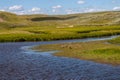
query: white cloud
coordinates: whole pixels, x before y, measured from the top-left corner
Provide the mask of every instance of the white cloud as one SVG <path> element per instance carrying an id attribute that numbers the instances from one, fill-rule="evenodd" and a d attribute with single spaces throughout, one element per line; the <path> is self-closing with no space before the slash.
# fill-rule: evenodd
<path id="1" fill-rule="evenodd" d="M 100 9 L 92 8 L 88 8 L 83 11 L 85 12 L 96 12 L 101 11 L 105 11 L 105 9 Z"/>
<path id="2" fill-rule="evenodd" d="M 89 9 L 85 10 L 85 12 L 94 12 L 98 10 L 95 9 Z"/>
<path id="3" fill-rule="evenodd" d="M 24 10 L 23 6 L 21 5 L 15 5 L 8 8 L 10 11 L 20 11 Z"/>
<path id="4" fill-rule="evenodd" d="M 53 9 L 52 12 L 55 13 L 56 11 L 57 10 Z"/>
<path id="5" fill-rule="evenodd" d="M 86 1 L 80 0 L 76 3 L 80 4 L 84 4 L 85 2 Z"/>
<path id="6" fill-rule="evenodd" d="M 81 13 L 81 11 L 79 10 L 70 9 L 66 10 L 66 13 L 69 14 L 74 14 Z"/>
<path id="7" fill-rule="evenodd" d="M 113 10 L 120 10 L 120 7 L 114 7 Z"/>
<path id="8" fill-rule="evenodd" d="M 58 6 L 54 6 L 51 8 L 56 9 L 62 8 L 62 6 L 60 5 L 56 5 Z"/>
<path id="9" fill-rule="evenodd" d="M 35 7 L 31 9 L 31 12 L 40 12 L 42 10 L 39 8 Z"/>
<path id="10" fill-rule="evenodd" d="M 55 13 L 60 12 L 60 9 L 63 7 L 61 5 L 57 5 L 52 7 L 52 12 Z"/>
<path id="11" fill-rule="evenodd" d="M 84 13 L 93 12 L 106 11 L 106 9 L 102 9 L 94 8 L 84 8 L 82 9 L 69 9 L 65 11 L 67 14 L 71 14 Z"/>
<path id="12" fill-rule="evenodd" d="M 22 15 L 26 14 L 26 11 L 20 11 L 15 13 L 18 13 L 16 14 Z"/>
<path id="13" fill-rule="evenodd" d="M 7 10 L 1 9 L 0 10 L 1 11 L 5 11 Z"/>
<path id="14" fill-rule="evenodd" d="M 33 7 L 32 9 L 27 11 L 28 14 L 38 14 L 43 13 L 41 10 L 41 8 L 37 7 Z"/>
<path id="15" fill-rule="evenodd" d="M 67 14 L 73 14 L 75 12 L 71 9 L 67 10 L 66 9 Z"/>
<path id="16" fill-rule="evenodd" d="M 116 3 L 118 1 L 116 0 L 112 0 L 112 3 Z"/>

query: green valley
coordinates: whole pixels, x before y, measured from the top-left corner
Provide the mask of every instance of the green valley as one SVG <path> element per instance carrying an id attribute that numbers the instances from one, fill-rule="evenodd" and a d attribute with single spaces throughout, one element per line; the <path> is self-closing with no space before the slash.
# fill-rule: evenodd
<path id="1" fill-rule="evenodd" d="M 120 21 L 119 16 L 120 18 L 120 12 L 118 11 L 107 11 L 109 12 L 104 12 L 86 13 L 77 14 L 63 15 L 47 15 L 43 14 L 29 15 L 18 15 L 6 12 L 0 12 L 0 42 L 13 42 L 30 41 L 41 41 L 58 40 L 73 39 L 77 39 L 93 37 L 99 37 L 115 35 L 119 35 L 120 33 Z"/>

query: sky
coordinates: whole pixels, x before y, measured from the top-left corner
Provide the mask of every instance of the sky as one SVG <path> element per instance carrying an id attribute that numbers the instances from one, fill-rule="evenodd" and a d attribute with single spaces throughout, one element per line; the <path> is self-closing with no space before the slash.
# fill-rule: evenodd
<path id="1" fill-rule="evenodd" d="M 51 15 L 56 14 L 68 14 L 81 13 L 92 12 L 107 11 L 112 11 L 110 10 L 119 11 L 120 9 L 120 0 L 0 0 L 0 11 L 5 11 L 15 13 L 20 15 L 27 14 L 53 14 Z"/>

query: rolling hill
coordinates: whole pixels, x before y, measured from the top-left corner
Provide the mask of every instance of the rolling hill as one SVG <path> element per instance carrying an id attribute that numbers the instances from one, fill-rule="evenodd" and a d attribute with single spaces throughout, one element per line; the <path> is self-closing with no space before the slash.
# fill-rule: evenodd
<path id="1" fill-rule="evenodd" d="M 61 26 L 76 25 L 74 26 L 79 25 L 119 25 L 120 23 L 120 11 L 109 11 L 107 12 L 103 12 L 87 13 L 76 14 L 64 15 L 43 15 L 45 14 L 41 15 L 43 14 L 29 15 L 17 15 L 12 13 L 4 12 L 0 12 L 0 26 L 1 24 L 0 28 L 1 27 L 3 26 L 3 22 L 5 26 L 8 27 L 22 26 L 35 25 L 42 27 L 43 26 L 50 26 L 51 23 L 52 27 L 53 25 L 56 26 Z M 7 24 L 11 24 L 12 25 L 7 25 Z M 50 24 L 48 24 L 49 21 Z M 6 26 L 5 24 L 6 22 Z"/>
<path id="2" fill-rule="evenodd" d="M 4 12 L 0 12 L 0 42 L 8 42 L 13 41 L 11 42 L 18 41 L 37 41 L 52 40 L 71 39 L 75 39 L 93 37 L 100 37 L 105 36 L 116 35 L 120 34 L 120 11 L 106 11 L 108 12 L 103 12 L 85 13 L 78 14 L 60 15 L 47 15 L 43 14 L 27 15 L 17 15 L 12 13 Z"/>

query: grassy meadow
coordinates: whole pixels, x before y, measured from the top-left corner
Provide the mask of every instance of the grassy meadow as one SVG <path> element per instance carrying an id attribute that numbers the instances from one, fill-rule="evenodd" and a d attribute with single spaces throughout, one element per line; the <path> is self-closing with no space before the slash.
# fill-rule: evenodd
<path id="1" fill-rule="evenodd" d="M 99 37 L 115 35 L 119 35 L 120 33 L 120 27 L 119 23 L 120 19 L 119 20 L 120 14 L 120 12 L 118 11 L 113 11 L 109 12 L 105 12 L 87 13 L 79 14 L 61 15 L 46 15 L 42 14 L 30 15 L 18 15 L 6 12 L 0 12 L 0 42 L 14 42 L 33 41 L 42 41 L 57 40 L 72 39 L 76 39 L 92 37 Z"/>
<path id="2" fill-rule="evenodd" d="M 0 42 L 9 42 L 24 41 L 44 41 L 55 40 L 74 39 L 86 38 L 91 37 L 98 37 L 107 36 L 116 35 L 120 34 L 120 29 L 119 31 L 120 26 L 109 26 L 105 27 L 107 26 L 97 27 L 99 26 L 95 27 L 97 26 L 93 27 L 94 26 L 90 27 L 85 27 L 81 26 L 83 27 L 79 26 L 81 27 L 64 28 L 57 28 L 51 27 L 53 28 L 44 27 L 46 28 L 35 27 L 23 28 L 19 28 L 0 30 Z"/>
<path id="3" fill-rule="evenodd" d="M 115 66 L 120 65 L 120 45 L 113 44 L 109 43 L 106 41 L 94 41 L 90 42 L 83 42 L 71 43 L 57 44 L 37 46 L 33 48 L 34 50 L 41 51 L 51 51 L 55 50 L 59 51 L 52 55 L 63 57 L 78 58 L 76 59 L 86 60 L 93 61 L 95 62 L 108 64 L 115 65 Z"/>

